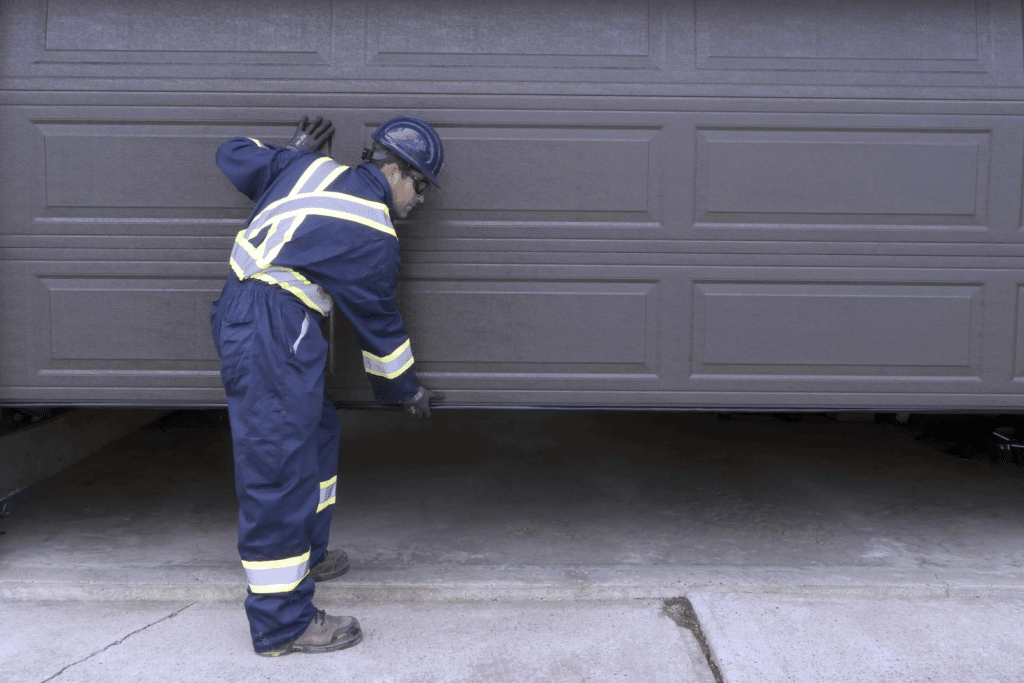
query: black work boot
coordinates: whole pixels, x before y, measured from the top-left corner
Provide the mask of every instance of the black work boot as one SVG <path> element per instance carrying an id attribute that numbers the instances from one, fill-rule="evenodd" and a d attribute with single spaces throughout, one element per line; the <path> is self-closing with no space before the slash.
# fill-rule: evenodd
<path id="1" fill-rule="evenodd" d="M 274 650 L 258 653 L 262 656 L 276 657 L 288 654 L 292 652 L 321 653 L 344 649 L 358 644 L 363 637 L 358 620 L 350 616 L 336 616 L 328 615 L 322 610 L 316 610 L 314 617 L 302 635 L 291 643 Z"/>
<path id="2" fill-rule="evenodd" d="M 322 581 L 335 578 L 347 572 L 350 567 L 348 556 L 342 549 L 326 551 L 323 560 L 310 569 L 310 574 L 315 581 Z"/>

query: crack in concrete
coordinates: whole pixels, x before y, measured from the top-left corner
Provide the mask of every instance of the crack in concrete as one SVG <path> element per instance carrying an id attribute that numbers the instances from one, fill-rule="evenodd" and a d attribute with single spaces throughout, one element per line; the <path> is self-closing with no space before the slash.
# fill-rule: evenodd
<path id="1" fill-rule="evenodd" d="M 77 661 L 66 666 L 50 677 L 40 683 L 48 683 L 56 679 L 69 669 L 82 663 L 100 654 L 113 647 L 121 644 L 133 636 L 151 627 L 175 617 L 197 603 L 193 602 L 175 611 L 170 614 L 140 628 Z"/>
<path id="2" fill-rule="evenodd" d="M 725 683 L 721 672 L 715 661 L 691 602 L 686 597 L 665 599 L 663 613 L 679 626 L 688 630 L 692 633 L 702 652 L 713 677 L 716 683 Z"/>

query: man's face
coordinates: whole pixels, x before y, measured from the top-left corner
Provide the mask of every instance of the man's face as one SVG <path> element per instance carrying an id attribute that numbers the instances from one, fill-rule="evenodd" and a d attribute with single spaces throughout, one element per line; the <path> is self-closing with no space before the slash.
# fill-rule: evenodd
<path id="1" fill-rule="evenodd" d="M 406 218 L 413 208 L 425 200 L 424 194 L 429 183 L 419 172 L 412 169 L 402 169 L 396 164 L 388 164 L 384 170 L 392 191 L 392 205 L 391 210 L 393 217 L 400 219 Z M 417 191 L 418 186 L 423 192 Z"/>

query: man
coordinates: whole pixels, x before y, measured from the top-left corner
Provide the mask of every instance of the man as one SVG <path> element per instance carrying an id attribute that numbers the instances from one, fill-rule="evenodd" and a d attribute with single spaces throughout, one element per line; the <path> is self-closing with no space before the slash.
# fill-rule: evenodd
<path id="1" fill-rule="evenodd" d="M 217 165 L 255 205 L 245 229 L 237 234 L 230 261 L 232 272 L 211 311 L 213 337 L 220 357 L 234 447 L 236 490 L 239 501 L 239 551 L 250 585 L 245 605 L 256 653 L 274 657 L 293 652 L 326 652 L 356 645 L 363 636 L 356 618 L 327 615 L 313 606 L 314 581 L 335 578 L 349 569 L 348 556 L 341 550 L 327 551 L 340 445 L 340 422 L 333 405 L 323 393 L 327 346 L 319 324 L 334 309 L 349 320 L 359 339 L 366 372 L 378 402 L 403 405 L 409 415 L 429 418 L 431 401 L 444 397 L 421 386 L 414 371 L 409 338 L 394 302 L 400 260 L 399 245 L 390 217 L 405 218 L 437 181 L 444 159 L 440 138 L 430 125 L 414 117 L 397 117 L 383 123 L 372 135 L 374 149 L 363 151 L 366 162 L 349 169 L 318 153 L 334 133 L 330 121 L 303 119 L 287 148 L 239 136 L 219 146 Z"/>

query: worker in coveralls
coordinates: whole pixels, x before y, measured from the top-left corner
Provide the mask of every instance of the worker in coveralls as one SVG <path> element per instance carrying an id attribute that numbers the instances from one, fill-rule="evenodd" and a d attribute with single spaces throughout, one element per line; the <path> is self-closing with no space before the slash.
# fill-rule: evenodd
<path id="1" fill-rule="evenodd" d="M 329 120 L 303 118 L 288 146 L 282 147 L 242 136 L 221 144 L 216 157 L 219 168 L 256 205 L 244 229 L 237 234 L 230 260 L 232 272 L 210 314 L 227 399 L 234 452 L 236 490 L 239 502 L 239 552 L 250 584 L 245 604 L 255 651 L 269 657 L 295 652 L 327 652 L 356 645 L 363 636 L 356 618 L 327 615 L 313 606 L 314 581 L 336 578 L 350 568 L 345 551 L 327 549 L 336 485 L 341 425 L 334 406 L 323 392 L 327 347 L 320 322 L 333 311 L 346 317 L 359 337 L 365 369 L 378 402 L 401 405 L 413 417 L 429 417 L 431 401 L 444 397 L 419 385 L 409 338 L 394 301 L 400 264 L 399 244 L 391 218 L 405 218 L 437 181 L 444 160 L 441 141 L 433 127 L 414 117 L 396 117 L 378 127 L 362 164 L 347 168 L 318 152 L 335 132 Z"/>

